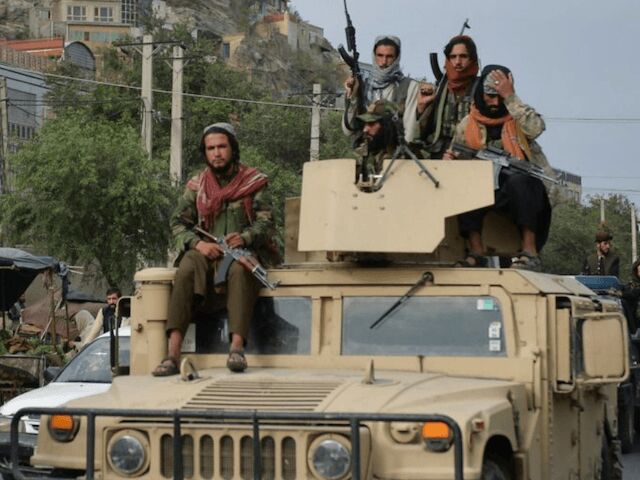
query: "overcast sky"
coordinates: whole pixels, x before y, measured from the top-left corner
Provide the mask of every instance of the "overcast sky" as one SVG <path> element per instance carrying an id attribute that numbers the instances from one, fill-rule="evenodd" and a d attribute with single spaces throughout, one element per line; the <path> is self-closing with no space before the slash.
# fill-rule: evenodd
<path id="1" fill-rule="evenodd" d="M 349 12 L 357 32 L 357 44 L 363 61 L 370 62 L 373 39 L 380 34 L 394 34 L 401 38 L 403 45 L 401 62 L 405 73 L 417 78 L 433 79 L 428 60 L 428 52 L 437 51 L 443 64 L 442 49 L 452 35 L 456 35 L 467 17 L 472 28 L 466 32 L 473 37 L 478 47 L 481 64 L 499 63 L 513 70 L 517 94 L 545 117 L 547 128 L 539 140 L 553 166 L 583 176 L 583 196 L 601 193 L 624 193 L 640 208 L 640 64 L 637 34 L 640 30 L 640 0 L 612 0 L 605 2 L 594 0 L 464 0 L 451 1 L 419 0 L 347 0 Z M 293 0 L 292 5 L 305 20 L 324 29 L 325 37 L 335 46 L 345 42 L 343 0 Z"/>

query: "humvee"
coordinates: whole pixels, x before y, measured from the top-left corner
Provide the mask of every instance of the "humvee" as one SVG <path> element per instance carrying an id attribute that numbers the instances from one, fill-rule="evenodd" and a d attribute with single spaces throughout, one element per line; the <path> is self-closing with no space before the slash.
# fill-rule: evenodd
<path id="1" fill-rule="evenodd" d="M 395 161 L 382 188 L 361 191 L 354 183 L 355 161 L 341 159 L 306 163 L 301 197 L 287 202 L 285 265 L 267 273 L 278 289 L 261 291 L 247 349 L 248 371 L 234 375 L 225 368 L 227 346 L 224 316 L 197 318 L 177 376 L 157 379 L 149 374 L 167 352 L 165 325 L 174 269 L 148 268 L 136 273 L 137 288 L 131 306 L 130 375 L 115 378 L 108 392 L 68 403 L 58 409 L 26 409 L 16 414 L 11 427 L 16 430 L 21 415 L 43 414 L 36 452 L 30 462 L 54 476 L 112 479 L 204 478 L 211 479 L 494 479 L 527 480 L 620 478 L 616 386 L 629 375 L 626 323 L 616 302 L 594 298 L 593 292 L 573 278 L 506 268 L 452 268 L 454 261 L 463 256 L 463 242 L 456 231 L 455 214 L 493 204 L 493 168 L 489 161 L 420 161 L 438 181 L 431 182 L 414 161 Z M 517 231 L 503 218 L 487 216 L 484 231 L 486 246 L 496 257 L 517 251 Z"/>

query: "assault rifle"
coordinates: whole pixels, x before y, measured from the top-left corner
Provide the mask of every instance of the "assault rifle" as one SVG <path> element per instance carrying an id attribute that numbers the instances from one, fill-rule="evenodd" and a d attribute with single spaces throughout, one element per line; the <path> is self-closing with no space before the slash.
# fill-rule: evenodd
<path id="1" fill-rule="evenodd" d="M 273 290 L 277 287 L 279 282 L 268 282 L 266 270 L 255 257 L 253 253 L 247 249 L 241 248 L 233 248 L 229 246 L 224 238 L 217 237 L 197 226 L 193 226 L 193 230 L 205 239 L 217 243 L 222 249 L 224 254 L 220 263 L 218 266 L 214 280 L 214 285 L 218 286 L 225 283 L 230 266 L 235 261 L 251 272 L 253 276 L 265 286 Z"/>
<path id="2" fill-rule="evenodd" d="M 521 173 L 532 176 L 541 180 L 557 184 L 559 181 L 545 174 L 543 168 L 528 161 L 522 160 L 501 149 L 490 146 L 484 149 L 477 150 L 458 143 L 454 143 L 450 146 L 454 153 L 461 154 L 467 157 L 493 161 L 494 167 L 494 187 L 496 190 L 499 186 L 498 180 L 500 172 L 504 169 L 508 173 Z"/>
<path id="3" fill-rule="evenodd" d="M 347 25 L 345 29 L 345 33 L 347 45 L 347 50 L 341 43 L 338 47 L 338 51 L 343 60 L 350 68 L 355 81 L 354 88 L 356 88 L 357 96 L 356 101 L 357 103 L 358 113 L 363 113 L 365 105 L 364 98 L 364 86 L 362 74 L 359 63 L 359 53 L 357 49 L 355 36 L 356 32 L 348 12 L 346 0 L 344 0 L 344 7 Z M 353 130 L 356 130 L 350 125 L 347 126 Z M 347 51 L 353 53 L 350 56 Z"/>

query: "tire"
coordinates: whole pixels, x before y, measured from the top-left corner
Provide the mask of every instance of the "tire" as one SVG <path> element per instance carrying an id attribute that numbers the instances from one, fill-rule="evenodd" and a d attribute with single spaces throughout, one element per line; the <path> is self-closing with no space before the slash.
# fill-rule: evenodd
<path id="1" fill-rule="evenodd" d="M 488 456 L 484 458 L 481 479 L 482 480 L 514 480 L 512 475 L 502 459 L 492 456 Z"/>
<path id="2" fill-rule="evenodd" d="M 635 409 L 634 405 L 625 405 L 619 412 L 619 418 L 618 420 L 619 426 L 618 430 L 621 443 L 622 452 L 626 454 L 631 452 L 634 444 L 636 431 L 635 428 Z"/>
<path id="3" fill-rule="evenodd" d="M 615 451 L 615 449 L 611 443 L 605 438 L 602 445 L 601 454 L 602 459 L 600 480 L 622 480 L 622 470 L 619 458 Z"/>

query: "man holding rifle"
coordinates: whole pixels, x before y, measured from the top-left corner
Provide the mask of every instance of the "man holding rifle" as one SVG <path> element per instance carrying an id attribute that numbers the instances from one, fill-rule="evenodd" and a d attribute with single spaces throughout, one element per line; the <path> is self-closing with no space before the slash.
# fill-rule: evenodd
<path id="1" fill-rule="evenodd" d="M 182 340 L 192 317 L 194 308 L 200 305 L 225 306 L 228 312 L 230 349 L 227 367 L 234 372 L 243 372 L 247 367 L 244 350 L 251 318 L 261 285 L 248 269 L 234 261 L 228 271 L 225 290 L 214 289 L 214 273 L 224 253 L 223 246 L 193 230 L 197 226 L 217 238 L 223 238 L 228 248 L 246 248 L 258 254 L 267 254 L 273 243 L 274 234 L 271 203 L 267 188 L 267 177 L 256 169 L 240 163 L 239 145 L 232 125 L 220 122 L 206 127 L 202 135 L 200 151 L 207 166 L 200 174 L 190 179 L 171 219 L 171 227 L 180 255 L 177 261 L 178 267 L 170 299 L 167 333 L 169 339 L 168 356 L 153 372 L 154 377 L 178 374 Z"/>
<path id="2" fill-rule="evenodd" d="M 493 147 L 503 150 L 511 156 L 536 163 L 536 153 L 541 151 L 534 140 L 544 131 L 545 125 L 541 116 L 531 107 L 523 103 L 515 93 L 513 78 L 509 69 L 499 65 L 488 65 L 483 70 L 470 112 L 457 126 L 451 149 L 445 153 L 444 159 L 473 158 L 454 147 L 458 144 L 476 150 Z M 506 213 L 519 228 L 521 235 L 521 250 L 512 260 L 512 267 L 539 271 L 541 264 L 538 254 L 546 241 L 550 227 L 551 209 L 545 186 L 539 178 L 519 171 L 502 168 L 499 175 L 494 204 L 491 208 Z M 468 241 L 468 255 L 460 264 L 464 266 L 478 267 L 486 264 L 481 234 L 483 219 L 489 208 L 485 208 L 463 214 L 458 217 L 460 232 Z"/>
<path id="3" fill-rule="evenodd" d="M 429 104 L 433 102 L 435 91 L 433 85 L 425 83 L 420 83 L 404 75 L 400 67 L 401 47 L 401 42 L 398 37 L 388 35 L 377 37 L 374 42 L 373 53 L 373 70 L 370 77 L 358 80 L 355 74 L 351 76 L 344 83 L 346 97 L 343 130 L 348 134 L 357 134 L 362 128 L 362 124 L 358 120 L 358 115 L 364 113 L 369 105 L 376 100 L 386 100 L 396 104 L 402 113 L 406 140 L 410 143 L 419 136 L 419 120 Z"/>

